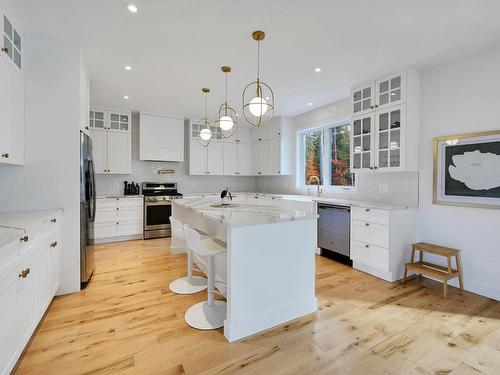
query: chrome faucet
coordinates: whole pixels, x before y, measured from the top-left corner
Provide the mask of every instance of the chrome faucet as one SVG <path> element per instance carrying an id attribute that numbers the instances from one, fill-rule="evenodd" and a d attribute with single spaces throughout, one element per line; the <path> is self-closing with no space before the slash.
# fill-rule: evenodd
<path id="1" fill-rule="evenodd" d="M 320 187 L 320 181 L 318 176 L 314 175 L 310 177 L 308 181 L 308 185 L 311 185 L 313 181 L 316 181 L 317 189 L 317 197 L 320 197 L 322 192 L 321 188 Z M 309 193 L 309 189 L 311 188 L 308 187 L 307 191 L 307 195 Z"/>

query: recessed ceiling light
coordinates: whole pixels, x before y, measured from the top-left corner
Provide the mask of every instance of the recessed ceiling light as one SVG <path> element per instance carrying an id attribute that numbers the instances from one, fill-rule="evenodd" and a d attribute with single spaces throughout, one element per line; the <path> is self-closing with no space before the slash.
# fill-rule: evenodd
<path id="1" fill-rule="evenodd" d="M 319 67 L 317 67 L 313 70 L 316 72 L 320 72 L 323 70 Z"/>
<path id="2" fill-rule="evenodd" d="M 308 102 L 307 104 L 308 106 L 312 106 L 314 104 L 312 102 Z"/>
<path id="3" fill-rule="evenodd" d="M 138 8 L 135 4 L 127 4 L 126 6 L 129 12 L 133 13 L 137 13 L 139 9 Z"/>
<path id="4" fill-rule="evenodd" d="M 132 67 L 130 65 L 126 65 L 124 68 L 125 70 L 130 71 L 132 70 Z"/>
<path id="5" fill-rule="evenodd" d="M 129 96 L 125 95 L 122 97 L 126 100 L 130 99 L 129 98 Z"/>

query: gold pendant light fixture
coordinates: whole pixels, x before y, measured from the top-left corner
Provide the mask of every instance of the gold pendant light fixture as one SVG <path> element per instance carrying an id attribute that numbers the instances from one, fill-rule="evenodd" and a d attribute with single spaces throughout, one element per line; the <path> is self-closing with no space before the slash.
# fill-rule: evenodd
<path id="1" fill-rule="evenodd" d="M 249 84 L 244 88 L 243 93 L 242 104 L 243 114 L 246 120 L 252 125 L 256 127 L 263 126 L 271 122 L 274 116 L 274 93 L 270 86 L 260 80 L 260 41 L 264 40 L 266 34 L 262 31 L 255 31 L 252 33 L 252 37 L 257 43 L 257 80 Z"/>
<path id="2" fill-rule="evenodd" d="M 202 91 L 205 95 L 205 115 L 204 119 L 200 120 L 197 125 L 198 130 L 198 134 L 197 139 L 200 144 L 205 147 L 208 147 L 213 136 L 210 123 L 207 116 L 207 100 L 208 94 L 211 90 L 208 88 L 202 88 Z"/>
<path id="3" fill-rule="evenodd" d="M 237 122 L 237 114 L 235 110 L 228 104 L 227 93 L 227 83 L 228 79 L 227 76 L 230 71 L 231 73 L 231 67 L 227 66 L 222 66 L 221 69 L 225 76 L 225 101 L 220 107 L 217 114 L 215 122 L 217 127 L 220 129 L 220 132 L 224 138 L 228 138 L 235 134 L 236 130 Z"/>

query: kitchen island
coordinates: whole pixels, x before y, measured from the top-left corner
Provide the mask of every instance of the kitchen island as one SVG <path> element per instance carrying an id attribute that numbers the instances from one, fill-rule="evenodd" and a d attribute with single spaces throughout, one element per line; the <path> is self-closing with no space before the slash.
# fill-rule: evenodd
<path id="1" fill-rule="evenodd" d="M 172 215 L 193 228 L 208 233 L 211 237 L 227 243 L 227 315 L 224 325 L 224 336 L 231 342 L 259 332 L 313 312 L 317 310 L 317 300 L 315 294 L 315 269 L 316 227 L 317 215 L 269 204 L 263 205 L 244 199 L 232 200 L 233 207 L 217 207 L 221 199 L 210 197 L 208 198 L 191 198 L 173 201 Z"/>

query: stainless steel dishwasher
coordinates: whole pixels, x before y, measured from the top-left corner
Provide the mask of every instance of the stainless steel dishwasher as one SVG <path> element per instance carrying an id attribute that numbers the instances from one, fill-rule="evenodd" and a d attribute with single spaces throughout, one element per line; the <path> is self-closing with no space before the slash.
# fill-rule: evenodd
<path id="1" fill-rule="evenodd" d="M 318 228 L 318 247 L 321 248 L 321 255 L 331 256 L 334 257 L 338 255 L 343 256 L 344 260 L 348 261 L 350 256 L 350 207 L 346 206 L 318 203 L 318 213 L 319 217 Z"/>

